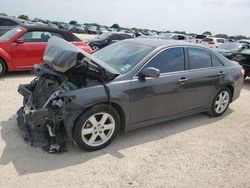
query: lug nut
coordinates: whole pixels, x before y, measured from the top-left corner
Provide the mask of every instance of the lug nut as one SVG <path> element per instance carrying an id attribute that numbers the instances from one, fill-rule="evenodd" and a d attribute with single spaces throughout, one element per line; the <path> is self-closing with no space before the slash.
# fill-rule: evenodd
<path id="1" fill-rule="evenodd" d="M 104 129 L 104 126 L 100 127 L 103 129 Z"/>
<path id="2" fill-rule="evenodd" d="M 97 134 L 97 131 L 95 131 L 94 134 Z"/>
<path id="3" fill-rule="evenodd" d="M 100 135 L 102 132 L 103 131 L 99 131 Z"/>

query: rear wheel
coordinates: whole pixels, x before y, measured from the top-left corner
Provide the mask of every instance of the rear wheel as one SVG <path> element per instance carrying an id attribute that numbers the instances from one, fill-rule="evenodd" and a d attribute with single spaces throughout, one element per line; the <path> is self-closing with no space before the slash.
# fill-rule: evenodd
<path id="1" fill-rule="evenodd" d="M 0 77 L 2 77 L 6 72 L 7 68 L 5 63 L 1 58 L 0 61 Z"/>
<path id="2" fill-rule="evenodd" d="M 119 129 L 120 125 L 120 119 L 119 115 L 116 110 L 112 107 L 110 107 L 107 105 L 100 105 L 90 109 L 84 113 L 80 116 L 75 124 L 73 131 L 73 139 L 80 148 L 84 150 L 95 150 L 100 149 L 108 145 L 113 140 Z"/>
<path id="3" fill-rule="evenodd" d="M 227 109 L 230 103 L 232 95 L 230 90 L 228 89 L 230 88 L 224 87 L 226 88 L 222 88 L 216 95 L 213 100 L 210 111 L 209 110 L 209 115 L 213 117 L 217 117 L 222 115 Z"/>

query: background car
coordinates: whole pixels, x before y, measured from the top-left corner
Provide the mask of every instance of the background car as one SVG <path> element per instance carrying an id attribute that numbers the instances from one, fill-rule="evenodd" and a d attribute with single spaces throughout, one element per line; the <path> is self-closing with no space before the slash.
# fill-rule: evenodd
<path id="1" fill-rule="evenodd" d="M 43 63 L 42 56 L 43 58 L 44 51 L 48 41 L 52 36 L 56 36 L 70 42 L 83 50 L 87 51 L 88 53 L 92 53 L 92 49 L 89 47 L 88 42 L 82 41 L 73 34 L 68 31 L 64 30 L 51 28 L 47 27 L 30 26 L 28 27 L 17 27 L 9 31 L 0 37 L 0 76 L 4 75 L 6 71 L 15 71 L 30 70 L 34 64 L 38 64 Z"/>
<path id="2" fill-rule="evenodd" d="M 38 131 L 45 133 L 53 131 L 51 135 L 55 142 L 51 143 L 48 137 L 43 137 L 44 141 L 43 145 L 50 145 L 47 149 L 52 153 L 55 145 L 60 147 L 66 138 L 61 135 L 66 131 L 68 138 L 81 148 L 85 150 L 96 150 L 107 146 L 114 138 L 120 129 L 130 130 L 197 113 L 206 112 L 212 117 L 217 117 L 223 115 L 231 102 L 237 99 L 240 95 L 243 83 L 244 70 L 239 64 L 231 61 L 215 51 L 198 45 L 171 40 L 149 39 L 134 39 L 121 41 L 108 46 L 90 55 L 84 52 L 79 52 L 76 47 L 58 38 L 51 38 L 45 54 L 45 64 L 36 66 L 34 72 L 37 77 L 31 84 L 21 85 L 18 90 L 24 97 L 24 102 L 18 113 L 18 124 L 22 131 L 30 131 L 24 135 L 33 136 L 27 139 L 33 141 L 40 138 Z M 72 57 L 56 58 L 59 54 L 63 54 L 70 49 Z M 78 60 L 74 57 L 83 57 Z"/>
<path id="3" fill-rule="evenodd" d="M 244 68 L 245 72 L 245 78 L 250 76 L 250 49 L 244 49 L 246 50 L 242 50 L 237 56 L 237 60 L 242 67 Z"/>
<path id="4" fill-rule="evenodd" d="M 112 43 L 126 39 L 133 38 L 130 34 L 124 33 L 118 33 L 108 32 L 110 33 L 105 33 L 95 37 L 94 39 L 90 39 L 89 41 L 89 45 L 92 49 L 92 50 L 96 51 Z"/>
<path id="5" fill-rule="evenodd" d="M 249 49 L 249 45 L 244 43 L 236 43 L 228 42 L 230 43 L 226 43 L 222 44 L 215 49 L 217 52 L 221 53 L 221 54 L 229 59 L 236 61 L 239 61 L 236 59 L 238 59 L 237 57 L 240 52 L 245 49 Z"/>
<path id="6" fill-rule="evenodd" d="M 197 35 L 192 39 L 192 43 L 197 43 L 197 44 L 201 43 L 202 39 L 209 37 L 208 35 L 202 34 L 201 35 Z"/>
<path id="7" fill-rule="evenodd" d="M 24 20 L 19 19 L 7 16 L 0 16 L 0 36 L 7 32 L 8 31 L 18 26 L 18 25 L 20 26 L 24 26 L 27 22 Z"/>
<path id="8" fill-rule="evenodd" d="M 220 46 L 220 45 L 228 42 L 228 40 L 223 38 L 208 37 L 203 39 L 202 39 L 200 43 L 202 44 L 200 45 L 204 45 L 210 48 L 216 48 Z"/>

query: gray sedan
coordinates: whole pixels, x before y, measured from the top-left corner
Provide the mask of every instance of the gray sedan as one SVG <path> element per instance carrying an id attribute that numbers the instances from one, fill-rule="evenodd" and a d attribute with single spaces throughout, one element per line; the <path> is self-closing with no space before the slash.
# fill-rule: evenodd
<path id="1" fill-rule="evenodd" d="M 244 75 L 244 71 L 240 65 L 227 59 L 213 50 L 197 45 L 183 42 L 154 39 L 130 39 L 115 43 L 90 55 L 80 50 L 76 47 L 56 37 L 49 40 L 44 58 L 45 64 L 35 66 L 33 72 L 38 78 L 26 85 L 20 85 L 19 91 L 24 97 L 24 104 L 18 112 L 18 123 L 23 133 L 25 140 L 50 152 L 61 151 L 64 145 L 66 136 L 82 149 L 87 150 L 101 149 L 110 143 L 120 129 L 129 130 L 162 122 L 201 112 L 206 112 L 212 117 L 220 116 L 226 111 L 230 103 L 240 96 Z"/>

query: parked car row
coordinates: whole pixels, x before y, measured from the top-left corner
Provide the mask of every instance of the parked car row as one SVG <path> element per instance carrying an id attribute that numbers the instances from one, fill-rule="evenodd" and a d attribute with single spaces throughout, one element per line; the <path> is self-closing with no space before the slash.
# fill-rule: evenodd
<path id="1" fill-rule="evenodd" d="M 19 26 L 12 29 L 1 36 L 0 37 L 0 77 L 4 75 L 6 71 L 12 71 L 31 70 L 33 65 L 43 63 L 42 57 L 48 41 L 51 37 L 56 36 L 70 42 L 81 49 L 89 53 L 92 53 L 92 49 L 89 46 L 87 41 L 82 41 L 69 31 L 65 30 L 46 27 L 34 26 L 27 26 L 23 27 Z"/>

